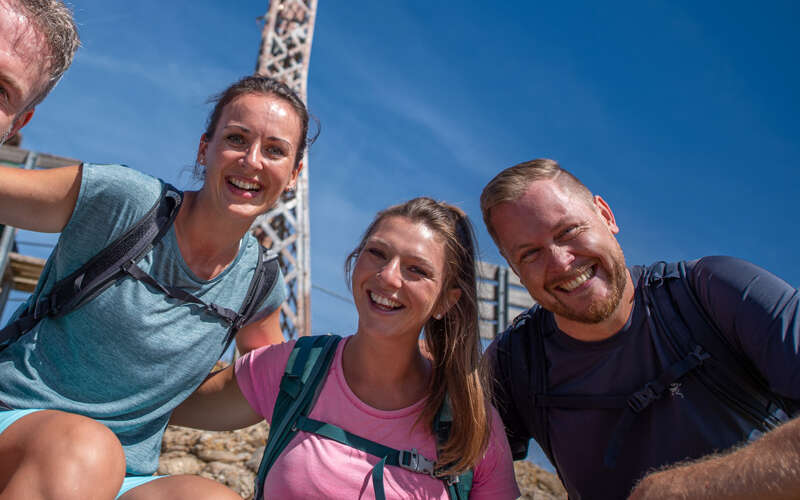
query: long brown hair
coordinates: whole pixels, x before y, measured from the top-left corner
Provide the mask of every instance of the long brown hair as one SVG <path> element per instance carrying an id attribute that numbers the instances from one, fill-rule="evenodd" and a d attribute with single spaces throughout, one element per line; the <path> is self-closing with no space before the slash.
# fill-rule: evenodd
<path id="1" fill-rule="evenodd" d="M 437 474 L 443 476 L 461 473 L 475 466 L 481 458 L 488 442 L 489 426 L 488 397 L 480 355 L 476 279 L 476 249 L 474 231 L 466 214 L 457 207 L 425 197 L 419 197 L 379 212 L 365 232 L 359 244 L 348 256 L 345 262 L 345 273 L 349 284 L 354 265 L 368 238 L 385 218 L 394 216 L 406 218 L 410 221 L 423 224 L 438 234 L 445 244 L 445 266 L 443 287 L 438 301 L 442 301 L 449 290 L 456 288 L 461 291 L 460 297 L 439 320 L 432 315 L 424 326 L 426 347 L 431 356 L 434 368 L 429 387 L 429 396 L 418 421 L 432 429 L 433 422 L 446 397 L 450 398 L 453 420 L 448 440 L 439 449 L 437 461 Z"/>

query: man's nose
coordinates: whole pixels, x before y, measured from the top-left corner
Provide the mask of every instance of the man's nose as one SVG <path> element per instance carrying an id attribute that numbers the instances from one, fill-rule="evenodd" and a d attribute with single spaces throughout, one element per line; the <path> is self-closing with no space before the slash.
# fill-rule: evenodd
<path id="1" fill-rule="evenodd" d="M 551 249 L 551 263 L 557 271 L 566 271 L 570 269 L 571 265 L 575 258 L 569 248 L 561 245 L 554 245 Z"/>

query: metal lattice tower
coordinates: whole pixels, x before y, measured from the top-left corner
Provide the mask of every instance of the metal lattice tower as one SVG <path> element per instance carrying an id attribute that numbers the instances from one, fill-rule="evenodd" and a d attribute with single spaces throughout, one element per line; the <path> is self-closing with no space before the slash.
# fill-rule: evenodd
<path id="1" fill-rule="evenodd" d="M 308 196 L 309 182 L 308 176 L 309 168 L 307 153 L 304 157 L 304 167 L 299 176 L 295 190 L 282 196 L 275 208 L 257 219 L 253 228 L 264 244 L 279 253 L 288 291 L 287 301 L 282 305 L 281 324 L 283 332 L 291 338 L 310 334 L 310 293 L 311 289 L 310 264 L 310 236 Z M 308 68 L 315 20 L 317 0 L 272 0 L 264 20 L 261 46 L 255 73 L 265 75 L 281 80 L 297 92 L 301 99 L 306 100 Z"/>

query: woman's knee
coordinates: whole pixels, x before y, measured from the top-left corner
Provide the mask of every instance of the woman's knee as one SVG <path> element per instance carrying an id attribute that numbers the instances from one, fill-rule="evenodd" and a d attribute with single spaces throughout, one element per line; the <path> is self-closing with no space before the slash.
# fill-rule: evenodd
<path id="1" fill-rule="evenodd" d="M 115 435 L 105 426 L 91 419 L 78 415 L 54 411 L 42 412 L 37 421 L 32 421 L 23 460 L 28 464 L 30 470 L 36 470 L 40 476 L 39 481 L 43 491 L 53 494 L 53 498 L 113 498 L 120 486 L 125 473 L 125 457 L 121 446 Z"/>
<path id="2" fill-rule="evenodd" d="M 175 476 L 168 476 L 151 481 L 132 489 L 121 496 L 119 500 L 241 500 L 240 496 L 232 490 L 217 482 L 207 478 L 191 475 L 179 475 Z"/>

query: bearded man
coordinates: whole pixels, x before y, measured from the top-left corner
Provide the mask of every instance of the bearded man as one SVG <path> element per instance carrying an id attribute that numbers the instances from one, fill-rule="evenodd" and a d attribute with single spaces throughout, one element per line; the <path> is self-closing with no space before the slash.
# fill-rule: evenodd
<path id="1" fill-rule="evenodd" d="M 515 459 L 525 458 L 530 438 L 535 438 L 553 463 L 571 499 L 602 498 L 800 498 L 800 420 L 794 418 L 800 407 L 800 292 L 754 264 L 728 257 L 707 257 L 693 261 L 627 267 L 616 235 L 620 230 L 608 203 L 552 160 L 540 159 L 513 166 L 498 174 L 485 188 L 480 199 L 484 221 L 499 250 L 537 304 L 517 319 L 487 350 L 495 382 L 496 404 L 502 415 Z"/>

